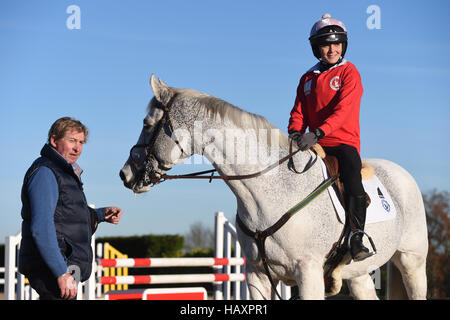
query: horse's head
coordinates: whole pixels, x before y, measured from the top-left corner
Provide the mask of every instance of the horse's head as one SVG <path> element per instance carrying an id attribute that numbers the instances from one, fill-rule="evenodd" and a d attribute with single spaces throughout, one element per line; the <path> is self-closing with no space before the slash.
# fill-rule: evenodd
<path id="1" fill-rule="evenodd" d="M 125 186 L 137 193 L 141 193 L 149 191 L 151 186 L 160 182 L 162 175 L 176 164 L 188 158 L 191 154 L 191 149 L 187 146 L 183 148 L 188 139 L 180 140 L 180 135 L 175 132 L 172 121 L 172 116 L 175 112 L 176 106 L 181 104 L 180 100 L 175 89 L 168 86 L 162 81 L 157 79 L 152 75 L 150 80 L 150 84 L 154 93 L 154 98 L 150 101 L 147 114 L 143 121 L 143 127 L 136 145 L 131 148 L 129 157 L 120 172 L 120 176 Z"/>

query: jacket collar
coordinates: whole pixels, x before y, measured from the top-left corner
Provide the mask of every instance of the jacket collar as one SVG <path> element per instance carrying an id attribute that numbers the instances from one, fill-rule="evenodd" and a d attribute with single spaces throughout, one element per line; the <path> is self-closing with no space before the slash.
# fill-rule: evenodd
<path id="1" fill-rule="evenodd" d="M 46 143 L 41 150 L 41 156 L 45 157 L 51 160 L 67 172 L 74 174 L 75 174 L 81 182 L 81 174 L 83 171 L 75 162 L 73 165 L 69 163 L 66 159 L 51 146 L 47 143 Z"/>
<path id="2" fill-rule="evenodd" d="M 306 72 L 313 72 L 318 74 L 323 73 L 320 70 L 321 62 L 319 62 L 316 64 L 311 68 Z M 328 69 L 329 70 L 323 71 L 326 72 L 335 68 L 346 64 L 347 62 L 347 60 L 346 59 L 342 59 L 342 61 L 340 63 L 336 64 Z"/>

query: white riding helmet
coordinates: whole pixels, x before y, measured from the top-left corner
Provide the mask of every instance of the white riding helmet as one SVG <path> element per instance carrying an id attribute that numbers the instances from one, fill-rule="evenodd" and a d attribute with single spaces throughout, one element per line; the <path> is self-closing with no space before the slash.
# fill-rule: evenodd
<path id="1" fill-rule="evenodd" d="M 343 43 L 342 53 L 342 57 L 344 57 L 347 47 L 347 31 L 344 24 L 340 21 L 336 19 L 332 18 L 330 14 L 324 14 L 321 19 L 316 22 L 313 26 L 311 30 L 309 39 L 313 52 L 314 56 L 319 59 L 321 58 L 319 46 L 323 45 L 327 45 L 331 43 Z"/>

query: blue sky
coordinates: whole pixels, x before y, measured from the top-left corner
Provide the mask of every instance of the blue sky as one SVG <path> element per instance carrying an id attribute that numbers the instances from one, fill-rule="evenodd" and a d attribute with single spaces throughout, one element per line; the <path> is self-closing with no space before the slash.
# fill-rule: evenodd
<path id="1" fill-rule="evenodd" d="M 312 24 L 327 12 L 346 23 L 349 34 L 349 46 L 346 58 L 356 65 L 362 77 L 364 92 L 361 105 L 362 157 L 390 159 L 412 173 L 423 193 L 434 188 L 450 191 L 449 138 L 448 131 L 450 116 L 449 63 L 450 41 L 447 22 L 450 5 L 448 1 L 279 1 L 214 1 L 210 0 L 134 1 L 36 1 L 4 0 L 0 3 L 0 147 L 0 196 L 1 206 L 0 243 L 8 235 L 20 231 L 20 191 L 24 173 L 45 143 L 49 126 L 61 116 L 73 116 L 89 126 L 90 138 L 79 161 L 84 171 L 85 192 L 89 201 L 97 206 L 118 205 L 125 211 L 119 226 L 101 225 L 97 235 L 170 234 L 185 234 L 190 224 L 199 221 L 212 228 L 215 211 L 223 211 L 228 218 L 234 218 L 236 207 L 234 196 L 221 181 L 172 181 L 159 185 L 149 193 L 136 196 L 122 185 L 118 173 L 128 156 L 129 149 L 137 140 L 148 101 L 153 95 L 148 83 L 152 72 L 171 86 L 195 89 L 221 98 L 248 111 L 262 115 L 285 132 L 299 77 L 316 62 L 307 40 Z M 65 22 L 71 15 L 65 11 L 71 5 L 77 5 L 81 11 L 80 29 L 68 29 Z M 372 4 L 380 8 L 381 29 L 369 29 L 366 24 L 371 15 L 365 11 Z M 179 165 L 173 173 L 189 172 L 204 169 L 198 165 Z"/>

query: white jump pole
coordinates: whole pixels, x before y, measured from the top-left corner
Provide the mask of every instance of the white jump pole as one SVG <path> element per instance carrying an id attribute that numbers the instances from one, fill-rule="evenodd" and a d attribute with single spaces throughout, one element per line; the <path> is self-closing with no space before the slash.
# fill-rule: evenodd
<path id="1" fill-rule="evenodd" d="M 223 254 L 224 246 L 223 242 L 224 238 L 224 224 L 225 218 L 223 212 L 216 212 L 215 215 L 215 251 L 214 253 L 216 258 L 223 258 Z M 222 300 L 224 299 L 223 295 L 223 291 L 221 289 L 223 283 L 214 283 L 213 287 L 214 289 L 214 300 Z M 219 273 L 222 268 L 217 266 L 213 268 L 215 273 Z"/>
<path id="2" fill-rule="evenodd" d="M 4 275 L 5 279 L 4 292 L 4 296 L 5 300 L 23 299 L 23 276 L 19 274 L 16 269 L 16 254 L 17 248 L 20 244 L 21 238 L 21 232 L 16 235 L 12 236 L 7 236 L 5 240 L 5 271 Z M 16 298 L 16 292 L 15 288 L 16 284 L 16 272 L 18 276 L 17 286 L 18 288 Z"/>

